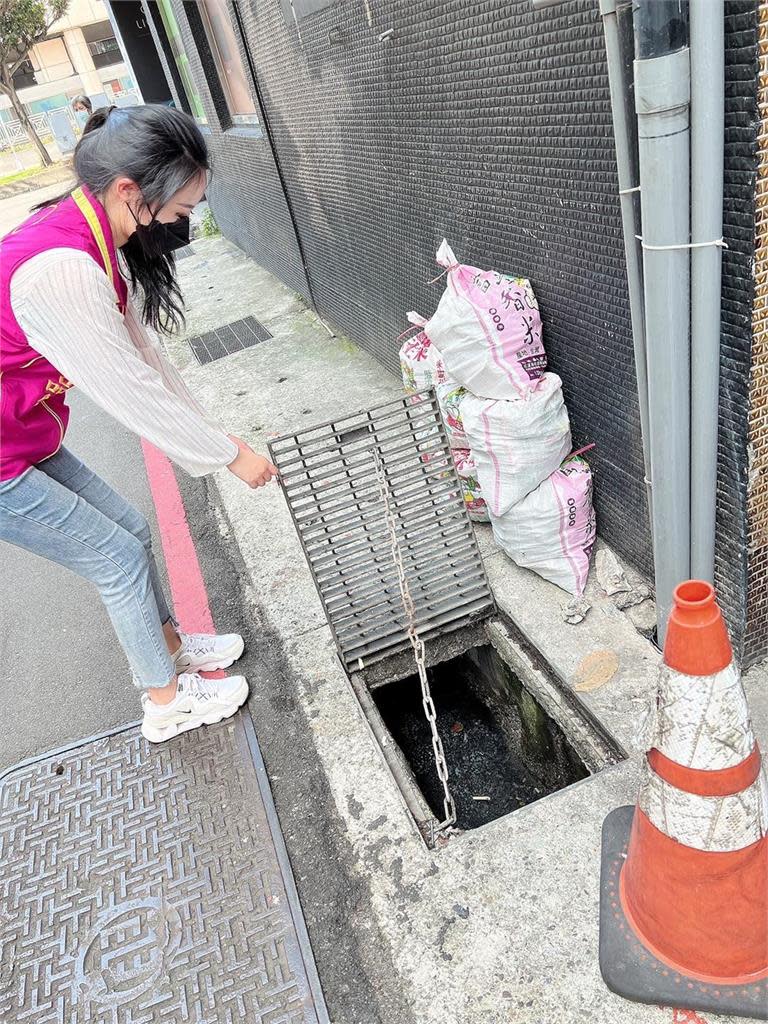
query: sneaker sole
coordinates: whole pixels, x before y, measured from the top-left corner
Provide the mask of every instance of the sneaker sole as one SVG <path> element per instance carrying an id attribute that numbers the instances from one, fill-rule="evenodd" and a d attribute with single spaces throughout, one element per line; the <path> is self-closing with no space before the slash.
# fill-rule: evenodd
<path id="1" fill-rule="evenodd" d="M 141 734 L 148 742 L 156 744 L 165 742 L 181 734 L 198 728 L 202 726 L 215 724 L 234 715 L 247 699 L 249 689 L 246 683 L 235 699 L 228 705 L 204 716 L 193 716 L 180 722 L 174 722 L 163 728 L 155 727 L 143 720 L 141 728 Z"/>
<path id="2" fill-rule="evenodd" d="M 205 672 L 210 672 L 227 669 L 242 657 L 246 643 L 241 639 L 240 644 L 235 647 L 231 648 L 229 653 L 218 660 L 200 664 L 194 664 L 181 656 L 174 666 L 179 673 L 192 672 L 198 673 Z"/>

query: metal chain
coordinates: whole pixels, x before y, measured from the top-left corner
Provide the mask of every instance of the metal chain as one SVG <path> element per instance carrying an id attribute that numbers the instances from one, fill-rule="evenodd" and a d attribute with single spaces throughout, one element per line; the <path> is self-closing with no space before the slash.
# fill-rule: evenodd
<path id="1" fill-rule="evenodd" d="M 393 559 L 396 567 L 403 606 L 409 623 L 408 637 L 412 647 L 420 681 L 425 714 L 430 727 L 436 770 L 443 787 L 445 820 L 436 827 L 443 831 L 456 823 L 456 807 L 449 787 L 448 768 L 442 742 L 437 729 L 437 717 L 427 675 L 425 645 L 417 630 L 415 620 L 415 607 L 406 576 L 397 533 L 397 522 L 390 502 L 389 489 L 379 451 L 372 449 L 378 483 L 384 507 Z"/>

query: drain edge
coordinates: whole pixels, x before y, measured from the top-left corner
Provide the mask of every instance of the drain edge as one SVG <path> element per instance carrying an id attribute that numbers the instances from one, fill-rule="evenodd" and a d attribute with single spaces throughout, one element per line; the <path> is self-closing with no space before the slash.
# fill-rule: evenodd
<path id="1" fill-rule="evenodd" d="M 433 848 L 435 832 L 438 822 L 423 794 L 412 770 L 400 747 L 390 732 L 379 711 L 364 680 L 359 673 L 354 672 L 347 674 L 354 693 L 360 705 L 367 724 L 395 781 L 418 832 L 428 847 Z M 337 660 L 346 674 L 341 658 Z"/>
<path id="2" fill-rule="evenodd" d="M 486 623 L 486 634 L 490 643 L 528 691 L 560 728 L 589 771 L 593 775 L 628 758 L 628 754 L 618 742 L 595 717 L 576 695 L 571 692 L 545 659 L 527 643 L 517 628 L 504 617 Z"/>

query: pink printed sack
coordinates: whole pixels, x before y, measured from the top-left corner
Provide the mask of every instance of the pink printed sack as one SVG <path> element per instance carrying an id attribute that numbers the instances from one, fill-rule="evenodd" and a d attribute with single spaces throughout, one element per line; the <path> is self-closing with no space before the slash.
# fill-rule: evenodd
<path id="1" fill-rule="evenodd" d="M 452 453 L 462 490 L 464 500 L 470 519 L 477 522 L 489 522 L 488 512 L 477 477 L 476 467 L 471 451 L 467 449 L 454 449 Z"/>
<path id="2" fill-rule="evenodd" d="M 454 381 L 449 380 L 436 386 L 435 390 L 444 423 L 451 447 L 455 449 L 468 449 L 469 444 L 462 420 L 460 408 L 461 402 L 466 393 L 465 389 Z"/>
<path id="3" fill-rule="evenodd" d="M 442 354 L 448 374 L 466 388 L 481 397 L 511 400 L 522 396 L 536 388 L 547 365 L 542 339 L 542 324 L 537 302 L 529 281 L 458 264 L 448 242 L 444 239 L 437 254 L 437 262 L 447 269 L 447 284 L 435 313 L 425 326 L 426 333 Z"/>
<path id="4" fill-rule="evenodd" d="M 465 390 L 448 376 L 443 358 L 424 330 L 404 342 L 399 353 L 399 357 L 405 393 L 409 396 L 434 386 L 451 447 L 463 449 L 468 448 L 467 438 L 462 425 L 459 408 Z M 412 324 L 423 327 L 425 320 L 413 311 L 406 315 Z"/>
<path id="5" fill-rule="evenodd" d="M 585 588 L 596 534 L 596 525 L 592 499 L 592 474 L 584 458 L 576 456 L 570 458 L 538 487 L 500 517 L 491 516 L 494 536 L 498 544 L 517 565 L 531 570 L 574 596 L 581 596 Z"/>

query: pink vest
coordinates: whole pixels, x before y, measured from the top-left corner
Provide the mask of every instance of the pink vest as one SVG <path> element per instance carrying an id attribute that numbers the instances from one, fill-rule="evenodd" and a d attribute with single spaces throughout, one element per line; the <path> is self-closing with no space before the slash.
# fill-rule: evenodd
<path id="1" fill-rule="evenodd" d="M 119 270 L 110 227 L 104 209 L 95 197 L 83 185 L 79 199 L 93 221 L 90 225 L 83 210 L 71 195 L 56 206 L 39 211 L 0 241 L 0 480 L 10 479 L 57 453 L 62 444 L 69 417 L 65 396 L 72 384 L 49 362 L 31 347 L 11 308 L 10 291 L 13 274 L 24 262 L 49 249 L 65 247 L 87 252 L 106 273 L 107 263 L 103 254 L 108 255 L 118 308 L 124 313 L 127 300 L 127 288 Z"/>

